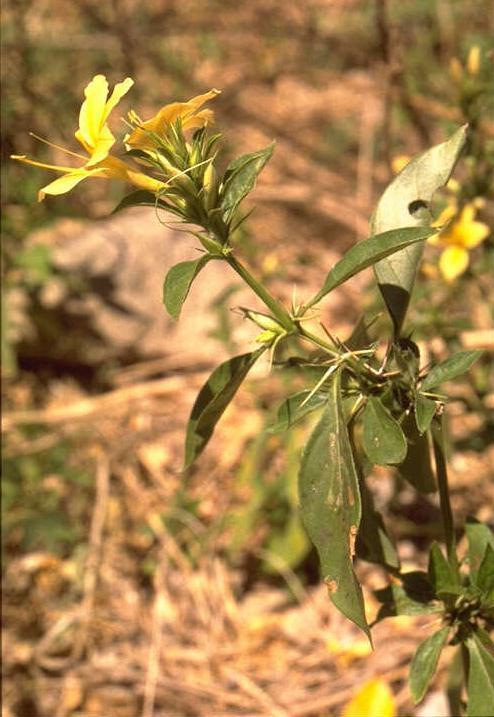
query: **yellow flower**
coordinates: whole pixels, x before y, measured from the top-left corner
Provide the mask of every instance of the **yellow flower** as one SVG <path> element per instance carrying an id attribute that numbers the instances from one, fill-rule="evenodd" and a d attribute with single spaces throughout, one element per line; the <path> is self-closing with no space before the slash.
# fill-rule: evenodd
<path id="1" fill-rule="evenodd" d="M 411 158 L 409 155 L 402 154 L 404 155 L 398 155 L 392 158 L 391 163 L 392 171 L 396 174 L 402 171 L 409 162 Z"/>
<path id="2" fill-rule="evenodd" d="M 466 66 L 469 74 L 473 76 L 479 74 L 481 63 L 481 55 L 480 46 L 476 45 L 471 46 L 468 54 Z"/>
<path id="3" fill-rule="evenodd" d="M 396 713 L 396 704 L 391 690 L 387 683 L 379 679 L 371 679 L 360 688 L 352 699 L 347 703 L 342 712 L 342 717 L 395 717 Z"/>
<path id="4" fill-rule="evenodd" d="M 206 102 L 217 96 L 220 92 L 214 88 L 206 93 L 195 97 L 186 102 L 177 102 L 163 106 L 155 116 L 148 120 L 141 122 L 138 116 L 133 112 L 129 113 L 129 118 L 132 124 L 136 125 L 132 132 L 123 139 L 129 148 L 137 148 L 145 150 L 152 150 L 156 148 L 156 144 L 153 140 L 152 135 L 164 136 L 169 126 L 180 119 L 182 130 L 197 129 L 213 121 L 214 113 L 208 109 L 200 109 Z"/>
<path id="5" fill-rule="evenodd" d="M 107 120 L 112 110 L 133 85 L 133 80 L 128 78 L 116 85 L 109 99 L 107 79 L 102 75 L 96 75 L 84 90 L 85 99 L 81 107 L 79 118 L 79 127 L 75 134 L 76 139 L 80 142 L 88 156 L 83 155 L 61 148 L 65 152 L 83 161 L 82 167 L 52 165 L 32 160 L 23 155 L 12 155 L 12 159 L 36 166 L 61 172 L 65 175 L 42 188 L 38 194 L 39 202 L 43 200 L 46 194 L 55 195 L 66 193 L 87 177 L 114 178 L 129 182 L 139 187 L 156 193 L 164 188 L 164 184 L 140 172 L 134 171 L 131 166 L 117 158 L 109 156 L 110 149 L 116 141 L 108 126 Z M 52 146 L 57 146 L 47 142 Z"/>
<path id="6" fill-rule="evenodd" d="M 444 247 L 439 262 L 439 268 L 442 275 L 447 282 L 452 282 L 465 271 L 469 263 L 469 251 L 479 245 L 490 234 L 490 229 L 486 224 L 475 220 L 478 203 L 474 201 L 465 205 L 459 213 L 455 204 L 449 204 L 433 225 L 439 226 L 452 219 L 442 232 L 430 238 L 429 243 Z"/>

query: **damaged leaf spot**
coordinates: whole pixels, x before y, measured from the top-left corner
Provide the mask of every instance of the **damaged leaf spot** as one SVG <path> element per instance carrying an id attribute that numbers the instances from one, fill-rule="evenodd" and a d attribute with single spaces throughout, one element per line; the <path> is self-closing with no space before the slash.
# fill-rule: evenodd
<path id="1" fill-rule="evenodd" d="M 329 593 L 332 594 L 336 593 L 338 589 L 338 585 L 337 581 L 328 577 L 324 578 L 324 582 L 327 587 Z"/>
<path id="2" fill-rule="evenodd" d="M 419 199 L 413 201 L 408 204 L 408 210 L 409 212 L 412 216 L 417 212 L 422 209 L 428 209 L 428 203 L 423 200 Z"/>
<path id="3" fill-rule="evenodd" d="M 349 549 L 351 558 L 353 559 L 355 555 L 355 547 L 358 530 L 357 526 L 353 524 L 350 528 L 349 533 Z"/>

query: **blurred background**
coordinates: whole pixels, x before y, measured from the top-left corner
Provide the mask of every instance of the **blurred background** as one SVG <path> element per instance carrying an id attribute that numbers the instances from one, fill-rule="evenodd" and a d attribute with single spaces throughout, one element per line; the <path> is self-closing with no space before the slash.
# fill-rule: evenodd
<path id="1" fill-rule="evenodd" d="M 29 131 L 72 150 L 84 88 L 94 74 L 106 74 L 111 86 L 129 75 L 136 83 L 114 115 L 113 133 L 126 129 L 120 120 L 131 107 L 147 118 L 168 102 L 186 99 L 215 87 L 223 91 L 214 103 L 217 127 L 223 134 L 222 162 L 276 140 L 276 151 L 249 200 L 256 208 L 240 234 L 243 257 L 285 302 L 311 296 L 342 252 L 368 233 L 368 219 L 381 191 L 405 158 L 443 140 L 467 120 L 473 135 L 455 185 L 438 199 L 438 210 L 454 203 L 475 205 L 476 220 L 492 228 L 494 19 L 490 0 L 312 0 L 296 1 L 97 0 L 4 0 L 2 42 L 2 371 L 4 410 L 3 492 L 4 672 L 3 717 L 320 717 L 339 714 L 359 685 L 379 674 L 392 691 L 395 714 L 445 715 L 442 669 L 429 704 L 413 709 L 406 685 L 407 664 L 428 622 L 403 618 L 378 625 L 373 656 L 354 630 L 331 609 L 297 513 L 296 482 L 299 453 L 310 424 L 276 435 L 267 429 L 294 380 L 262 366 L 235 398 L 198 465 L 186 477 L 180 474 L 185 423 L 198 389 L 221 358 L 249 349 L 254 335 L 231 309 L 257 304 L 224 267 L 208 266 L 194 288 L 178 325 L 166 317 L 161 301 L 163 276 L 172 263 L 195 256 L 194 240 L 142 208 L 110 216 L 126 189 L 117 183 L 87 181 L 67 195 L 37 203 L 37 191 L 53 174 L 9 160 L 9 154 L 24 154 L 49 163 L 64 163 L 62 154 L 31 137 Z M 484 359 L 454 388 L 450 416 L 452 501 L 460 526 L 466 515 L 492 521 L 493 489 L 492 282 L 494 243 L 492 233 L 468 253 L 468 268 L 452 278 L 440 267 L 441 247 L 428 247 L 410 318 L 415 340 L 428 343 L 427 360 L 439 359 L 458 348 L 486 348 Z M 425 547 L 438 536 L 436 497 L 419 498 L 389 472 L 379 468 L 370 480 L 407 566 L 424 568 Z M 383 309 L 368 273 L 357 277 L 325 302 L 321 318 L 342 339 L 364 309 L 377 314 Z M 361 564 L 370 615 L 375 607 L 370 589 L 384 584 L 379 570 Z"/>

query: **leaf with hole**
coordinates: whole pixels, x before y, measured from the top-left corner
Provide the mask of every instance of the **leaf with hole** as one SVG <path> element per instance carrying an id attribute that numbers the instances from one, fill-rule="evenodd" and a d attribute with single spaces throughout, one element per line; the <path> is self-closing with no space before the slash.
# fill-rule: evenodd
<path id="1" fill-rule="evenodd" d="M 322 573 L 331 600 L 338 609 L 364 631 L 371 638 L 366 619 L 362 591 L 353 569 L 354 548 L 360 522 L 361 512 L 360 496 L 357 476 L 341 398 L 340 371 L 333 376 L 324 413 L 312 433 L 303 454 L 299 476 L 299 495 L 302 520 L 307 532 L 319 555 Z"/>
<path id="2" fill-rule="evenodd" d="M 476 362 L 483 352 L 482 350 L 467 350 L 455 354 L 432 368 L 423 381 L 421 387 L 421 392 L 430 391 L 446 381 L 452 380 L 464 373 Z"/>
<path id="3" fill-rule="evenodd" d="M 447 183 L 462 151 L 466 138 L 467 126 L 459 128 L 446 142 L 435 146 L 411 160 L 388 186 L 381 197 L 371 221 L 372 235 L 399 228 L 429 226 L 431 221 L 428 205 L 436 191 Z M 377 263 L 374 269 L 381 292 L 394 324 L 396 334 L 399 334 L 405 317 L 417 270 L 423 251 L 423 242 L 408 247 Z"/>
<path id="4" fill-rule="evenodd" d="M 422 700 L 435 673 L 441 652 L 448 638 L 450 630 L 449 624 L 436 632 L 419 645 L 415 653 L 410 667 L 409 680 L 410 689 L 413 699 L 416 704 Z"/>
<path id="5" fill-rule="evenodd" d="M 184 469 L 190 467 L 206 446 L 214 431 L 216 424 L 252 367 L 264 351 L 265 346 L 253 352 L 245 354 L 229 359 L 216 368 L 202 388 L 193 406 L 187 427 L 185 447 Z"/>
<path id="6" fill-rule="evenodd" d="M 188 294 L 194 280 L 207 263 L 215 257 L 206 254 L 197 259 L 178 263 L 169 270 L 166 276 L 163 288 L 163 302 L 168 312 L 172 318 L 178 319 L 183 304 Z"/>
<path id="7" fill-rule="evenodd" d="M 407 450 L 407 443 L 401 427 L 388 410 L 377 397 L 369 396 L 363 414 L 363 447 L 366 455 L 372 463 L 382 465 L 401 463 L 405 458 Z"/>

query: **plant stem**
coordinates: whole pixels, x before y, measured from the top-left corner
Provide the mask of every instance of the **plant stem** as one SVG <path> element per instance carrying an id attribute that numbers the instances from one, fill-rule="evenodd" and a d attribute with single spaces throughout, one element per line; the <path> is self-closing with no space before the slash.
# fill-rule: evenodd
<path id="1" fill-rule="evenodd" d="M 264 286 L 255 279 L 245 266 L 239 262 L 236 258 L 230 254 L 224 257 L 230 265 L 250 287 L 269 309 L 274 317 L 289 333 L 293 333 L 297 327 L 290 315 L 284 308 L 270 293 Z"/>
<path id="2" fill-rule="evenodd" d="M 301 337 L 305 338 L 321 348 L 322 348 L 328 353 L 336 357 L 341 355 L 341 353 L 330 345 L 328 342 L 316 335 L 308 331 L 299 324 L 297 324 L 298 332 Z"/>
<path id="3" fill-rule="evenodd" d="M 444 445 L 443 424 L 442 419 L 434 419 L 432 425 L 432 433 L 435 462 L 440 502 L 440 506 L 448 559 L 452 567 L 458 572 L 458 563 L 456 551 L 456 543 L 451 505 L 450 501 L 446 461 L 445 456 Z"/>

